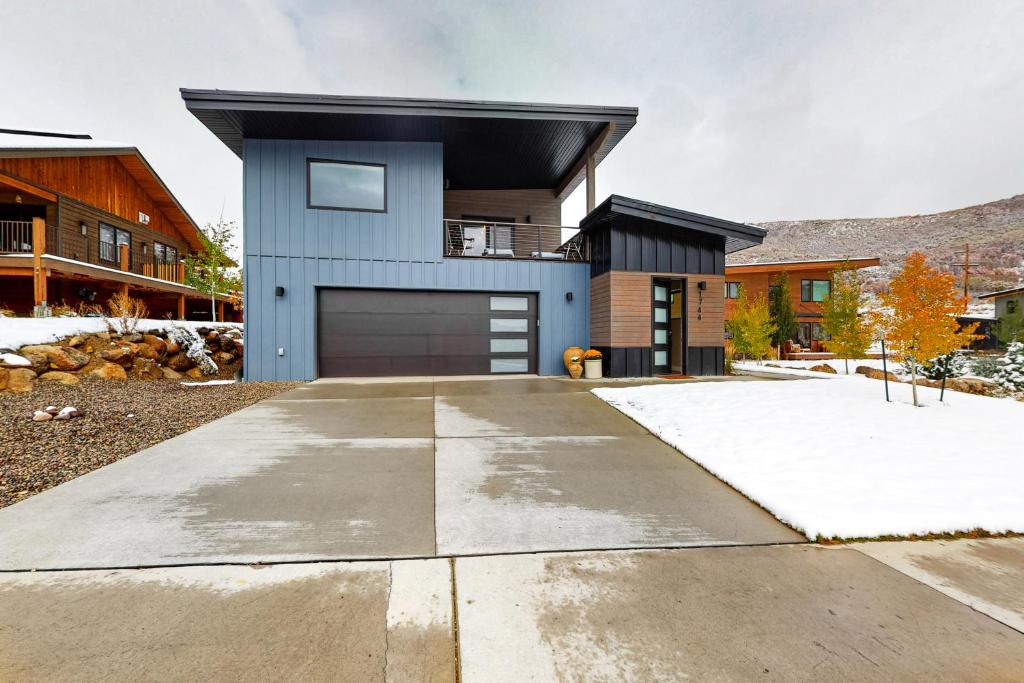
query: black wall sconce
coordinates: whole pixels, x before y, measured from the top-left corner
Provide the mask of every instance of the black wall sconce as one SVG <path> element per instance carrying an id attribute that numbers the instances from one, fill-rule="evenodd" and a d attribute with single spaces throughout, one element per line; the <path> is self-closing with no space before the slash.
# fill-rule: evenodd
<path id="1" fill-rule="evenodd" d="M 275 290 L 275 296 L 278 297 L 283 297 L 285 293 L 285 288 L 281 286 L 276 286 L 274 292 Z"/>
<path id="2" fill-rule="evenodd" d="M 571 303 L 573 300 L 573 293 L 570 291 L 565 293 L 565 298 L 568 303 Z"/>
<path id="3" fill-rule="evenodd" d="M 697 283 L 698 293 L 697 320 L 702 320 L 702 316 L 703 294 L 707 287 L 707 281 L 700 281 Z"/>
<path id="4" fill-rule="evenodd" d="M 699 290 L 703 291 L 707 289 L 707 282 L 705 281 L 699 281 L 697 285 Z"/>

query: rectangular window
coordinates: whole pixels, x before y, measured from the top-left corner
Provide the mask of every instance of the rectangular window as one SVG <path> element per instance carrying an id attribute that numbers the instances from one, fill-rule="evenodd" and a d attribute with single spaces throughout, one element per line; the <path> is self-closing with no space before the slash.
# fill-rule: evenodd
<path id="1" fill-rule="evenodd" d="M 490 369 L 492 373 L 527 373 L 529 370 L 529 360 L 525 358 L 521 359 L 497 358 L 490 359 Z"/>
<path id="2" fill-rule="evenodd" d="M 738 299 L 740 292 L 740 282 L 725 282 L 725 298 L 730 299 Z"/>
<path id="3" fill-rule="evenodd" d="M 382 212 L 386 212 L 386 168 L 384 164 L 308 159 L 308 171 L 307 204 L 308 208 Z"/>
<path id="4" fill-rule="evenodd" d="M 154 262 L 158 264 L 175 264 L 177 261 L 177 248 L 154 241 L 153 246 L 153 252 Z"/>
<path id="5" fill-rule="evenodd" d="M 490 321 L 490 332 L 524 333 L 528 331 L 528 319 L 499 318 L 492 318 Z"/>
<path id="6" fill-rule="evenodd" d="M 104 261 L 115 263 L 119 261 L 119 249 L 122 244 L 128 245 L 129 259 L 131 258 L 131 233 L 125 230 L 101 222 L 99 225 L 99 258 Z"/>
<path id="7" fill-rule="evenodd" d="M 668 338 L 668 330 L 658 329 L 654 331 L 654 343 L 658 345 L 664 345 L 669 343 Z"/>
<path id="8" fill-rule="evenodd" d="M 654 321 L 657 323 L 668 323 L 668 309 L 664 308 L 654 308 Z"/>
<path id="9" fill-rule="evenodd" d="M 528 340 L 524 338 L 513 338 L 509 339 L 499 338 L 492 338 L 490 341 L 490 349 L 491 353 L 528 353 Z"/>
<path id="10" fill-rule="evenodd" d="M 806 302 L 823 302 L 830 294 L 831 280 L 801 280 L 801 301 Z"/>
<path id="11" fill-rule="evenodd" d="M 1011 315 L 1015 314 L 1018 310 L 1018 301 L 1012 299 L 1007 301 L 1006 306 L 1006 310 L 1007 314 Z"/>
<path id="12" fill-rule="evenodd" d="M 528 311 L 529 299 L 526 297 L 512 297 L 492 296 L 490 299 L 490 310 L 495 311 Z"/>

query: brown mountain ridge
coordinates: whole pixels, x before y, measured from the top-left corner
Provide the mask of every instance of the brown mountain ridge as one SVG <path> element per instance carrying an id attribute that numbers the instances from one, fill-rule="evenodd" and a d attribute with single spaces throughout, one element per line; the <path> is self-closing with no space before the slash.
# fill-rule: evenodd
<path id="1" fill-rule="evenodd" d="M 764 222 L 757 224 L 769 231 L 763 244 L 731 255 L 728 264 L 812 259 L 878 256 L 882 266 L 864 271 L 869 289 L 878 291 L 899 268 L 905 256 L 915 250 L 924 252 L 932 265 L 960 274 L 966 244 L 970 244 L 972 271 L 970 291 L 974 294 L 1015 285 L 1024 277 L 1024 193 L 1009 198 L 940 213 L 897 217 Z"/>

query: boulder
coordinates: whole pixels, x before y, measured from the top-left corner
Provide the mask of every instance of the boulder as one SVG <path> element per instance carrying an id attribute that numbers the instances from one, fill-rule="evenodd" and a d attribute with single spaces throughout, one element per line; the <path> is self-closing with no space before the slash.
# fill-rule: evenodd
<path id="1" fill-rule="evenodd" d="M 139 343 L 143 341 L 143 335 L 139 333 L 133 333 L 126 336 L 127 341 L 131 343 Z"/>
<path id="2" fill-rule="evenodd" d="M 6 389 L 15 393 L 25 393 L 31 391 L 33 387 L 33 383 L 36 377 L 36 372 L 27 368 L 7 369 L 7 376 Z"/>
<path id="3" fill-rule="evenodd" d="M 127 379 L 127 374 L 122 366 L 110 362 L 106 362 L 90 372 L 89 375 L 101 379 L 110 380 L 122 381 Z"/>
<path id="4" fill-rule="evenodd" d="M 219 341 L 220 347 L 223 352 L 232 352 L 235 348 L 236 344 L 234 339 L 229 336 L 220 336 Z"/>
<path id="5" fill-rule="evenodd" d="M 166 343 L 166 353 L 170 355 L 180 353 L 181 349 L 180 345 L 176 342 L 172 340 L 168 340 Z"/>
<path id="6" fill-rule="evenodd" d="M 66 385 L 75 385 L 79 383 L 79 378 L 74 374 L 62 371 L 51 371 L 41 374 L 38 379 L 42 381 L 51 381 Z"/>
<path id="7" fill-rule="evenodd" d="M 105 360 L 114 363 L 127 367 L 131 366 L 134 359 L 138 354 L 139 350 L 136 344 L 126 343 L 128 344 L 120 344 L 114 347 L 100 352 L 100 357 Z"/>
<path id="8" fill-rule="evenodd" d="M 73 418 L 81 417 L 82 413 L 76 408 L 72 406 L 66 406 L 53 416 L 53 420 L 69 420 Z"/>
<path id="9" fill-rule="evenodd" d="M 837 374 L 837 371 L 831 366 L 827 364 L 819 364 L 809 368 L 809 370 L 813 372 L 817 372 L 829 374 Z"/>
<path id="10" fill-rule="evenodd" d="M 82 345 L 85 341 L 85 337 L 79 335 L 75 335 L 70 338 L 65 345 L 76 348 Z"/>
<path id="11" fill-rule="evenodd" d="M 145 342 L 141 342 L 134 345 L 137 356 L 146 359 L 155 360 L 159 358 L 161 354 L 152 346 Z"/>
<path id="12" fill-rule="evenodd" d="M 35 410 L 32 416 L 32 420 L 38 422 L 49 421 L 53 419 L 53 415 L 48 412 L 40 410 Z"/>
<path id="13" fill-rule="evenodd" d="M 206 337 L 212 330 L 212 328 L 206 327 L 197 327 L 195 331 L 201 337 Z"/>
<path id="14" fill-rule="evenodd" d="M 179 380 L 182 378 L 182 374 L 177 372 L 169 367 L 161 367 L 161 371 L 164 379 L 173 380 Z"/>
<path id="15" fill-rule="evenodd" d="M 106 331 L 96 332 L 95 336 L 103 340 L 110 340 L 111 336 L 110 332 Z"/>
<path id="16" fill-rule="evenodd" d="M 75 371 L 85 366 L 89 361 L 89 355 L 70 346 L 42 345 L 30 345 L 21 348 L 21 354 L 32 362 L 32 367 L 38 371 L 49 369 L 64 371 Z"/>
<path id="17" fill-rule="evenodd" d="M 899 377 L 893 373 L 889 372 L 885 372 L 879 369 L 862 366 L 866 371 L 862 373 L 868 378 L 881 380 L 887 377 L 889 381 L 896 382 L 900 381 Z M 861 368 L 857 368 L 859 373 Z"/>
<path id="18" fill-rule="evenodd" d="M 194 363 L 184 352 L 179 352 L 167 358 L 167 366 L 174 370 L 181 372 L 186 371 L 194 367 Z"/>
<path id="19" fill-rule="evenodd" d="M 131 376 L 138 379 L 153 380 L 163 379 L 164 375 L 162 370 L 155 360 L 139 357 L 137 357 L 133 362 L 131 370 Z"/>
<path id="20" fill-rule="evenodd" d="M 235 361 L 235 356 L 231 353 L 223 351 L 220 351 L 213 354 L 213 359 L 217 364 L 221 366 L 229 364 Z"/>
<path id="21" fill-rule="evenodd" d="M 143 337 L 143 342 L 154 349 L 158 355 L 164 354 L 167 350 L 167 343 L 161 338 L 151 334 L 145 334 Z"/>
<path id="22" fill-rule="evenodd" d="M 855 369 L 855 374 L 859 374 L 866 375 L 874 369 L 868 366 L 857 366 Z"/>
<path id="23" fill-rule="evenodd" d="M 194 380 L 202 380 L 205 378 L 203 373 L 201 369 L 197 367 L 193 367 L 183 374 L 188 378 Z"/>
<path id="24" fill-rule="evenodd" d="M 0 353 L 0 368 L 30 367 L 32 363 L 30 360 L 21 355 L 9 352 Z"/>

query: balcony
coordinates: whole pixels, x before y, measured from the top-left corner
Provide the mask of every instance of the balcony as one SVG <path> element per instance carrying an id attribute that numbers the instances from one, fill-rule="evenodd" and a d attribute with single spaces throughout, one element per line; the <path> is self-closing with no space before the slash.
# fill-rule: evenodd
<path id="1" fill-rule="evenodd" d="M 589 262 L 589 246 L 587 240 L 573 227 L 519 223 L 507 223 L 467 220 L 445 219 L 443 223 L 445 257 Z"/>
<path id="2" fill-rule="evenodd" d="M 0 254 L 35 254 L 35 234 L 41 235 L 40 256 L 55 256 L 86 264 L 94 265 L 179 284 L 185 283 L 184 263 L 161 263 L 145 258 L 134 258 L 127 244 L 96 243 L 95 238 L 87 239 L 76 234 L 66 237 L 56 225 L 42 225 L 41 219 L 37 219 L 41 225 L 34 230 L 33 221 L 0 221 Z"/>

